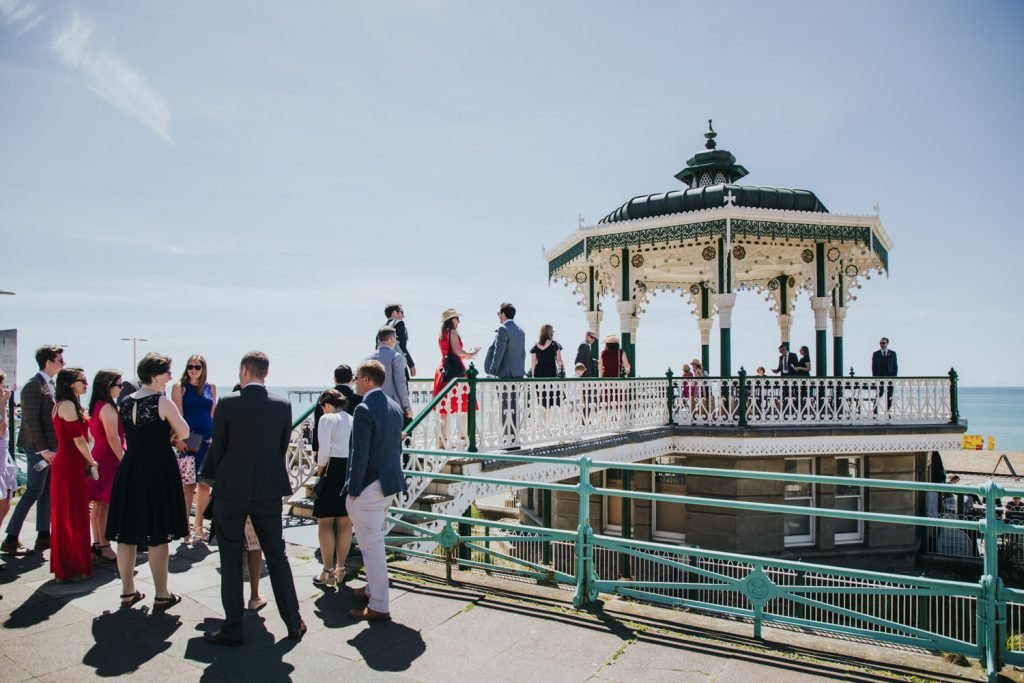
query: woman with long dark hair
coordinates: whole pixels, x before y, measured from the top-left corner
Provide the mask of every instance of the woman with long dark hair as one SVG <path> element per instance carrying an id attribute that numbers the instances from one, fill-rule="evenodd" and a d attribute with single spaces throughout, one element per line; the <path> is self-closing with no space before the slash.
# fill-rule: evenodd
<path id="1" fill-rule="evenodd" d="M 452 378 L 465 377 L 465 360 L 473 359 L 480 352 L 480 347 L 464 349 L 458 330 L 461 314 L 452 308 L 444 310 L 441 316 L 441 328 L 439 333 L 438 342 L 442 357 L 441 363 L 435 372 L 433 395 L 439 394 Z M 453 394 L 440 403 L 438 408 L 442 423 L 442 435 L 439 439 L 438 448 L 445 448 L 447 436 L 447 417 L 449 413 L 468 413 L 468 391 L 459 398 Z"/>
<path id="2" fill-rule="evenodd" d="M 352 429 L 352 417 L 345 411 L 346 400 L 339 391 L 331 389 L 323 392 L 317 401 L 324 413 L 319 426 L 319 448 L 317 462 L 317 475 L 325 479 L 323 487 L 314 504 L 313 515 L 318 521 L 318 535 L 323 565 L 322 573 L 312 581 L 316 586 L 333 587 L 344 581 L 345 561 L 349 553 L 352 536 L 352 524 L 347 512 L 345 496 L 342 492 L 346 479 L 350 440 Z"/>
<path id="3" fill-rule="evenodd" d="M 118 466 L 124 455 L 124 434 L 117 411 L 117 402 L 122 390 L 122 374 L 119 370 L 103 369 L 95 375 L 89 403 L 90 424 L 89 431 L 93 441 L 92 454 L 99 467 L 99 478 L 88 482 L 89 498 L 92 502 L 91 521 L 93 543 L 92 550 L 95 559 L 116 562 L 116 555 L 111 549 L 105 533 L 111 490 Z"/>
<path id="4" fill-rule="evenodd" d="M 51 548 L 50 567 L 58 582 L 83 580 L 93 575 L 90 548 L 90 530 L 89 501 L 86 478 L 98 479 L 98 467 L 89 450 L 88 437 L 88 415 L 79 398 L 87 391 L 88 382 L 82 369 L 65 367 L 58 372 L 55 382 L 55 404 L 53 416 L 54 429 L 58 439 L 58 449 L 51 465 L 50 497 L 51 501 Z"/>
<path id="5" fill-rule="evenodd" d="M 191 510 L 194 497 L 196 498 L 196 510 L 194 526 L 190 537 L 186 538 L 186 542 L 207 542 L 210 538 L 203 525 L 204 513 L 210 499 L 210 488 L 208 484 L 197 481 L 205 456 L 212 442 L 213 426 L 213 413 L 216 402 L 216 386 L 207 382 L 208 372 L 207 362 L 202 355 L 193 354 L 188 360 L 180 381 L 172 387 L 171 399 L 188 424 L 191 434 L 201 436 L 197 444 L 190 446 L 183 441 L 175 442 L 179 455 L 179 469 L 181 473 L 185 500 L 186 524 Z"/>
<path id="6" fill-rule="evenodd" d="M 188 533 L 181 479 L 175 455 L 171 447 L 171 436 L 183 441 L 189 434 L 188 426 L 171 400 L 163 394 L 171 378 L 171 358 L 155 353 L 148 353 L 138 364 L 137 373 L 143 387 L 130 395 L 120 406 L 120 417 L 125 430 L 127 448 L 114 480 L 106 531 L 107 538 L 118 543 L 117 562 L 122 584 L 121 605 L 128 608 L 146 597 L 135 588 L 134 575 L 138 547 L 146 549 L 155 591 L 153 610 L 164 611 L 181 601 L 181 596 L 168 592 L 169 542 Z"/>
<path id="7" fill-rule="evenodd" d="M 564 366 L 561 355 L 562 346 L 553 339 L 553 326 L 545 323 L 540 330 L 538 342 L 529 350 L 532 357 L 531 371 L 533 378 L 557 378 L 560 370 L 564 373 Z M 561 403 L 561 395 L 559 391 L 549 390 L 541 392 L 541 404 L 545 409 Z"/>

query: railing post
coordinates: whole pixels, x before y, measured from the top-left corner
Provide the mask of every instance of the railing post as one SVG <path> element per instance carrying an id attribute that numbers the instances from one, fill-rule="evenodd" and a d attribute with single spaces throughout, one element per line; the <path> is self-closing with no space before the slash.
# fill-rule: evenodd
<path id="1" fill-rule="evenodd" d="M 472 560 L 471 550 L 465 542 L 460 542 L 458 546 L 458 556 L 460 560 Z M 458 535 L 461 537 L 472 537 L 472 525 L 462 522 L 458 522 Z M 464 511 L 463 516 L 468 518 L 472 516 L 472 505 Z"/>
<path id="2" fill-rule="evenodd" d="M 983 663 L 990 681 L 996 681 L 1000 667 L 1000 656 L 1003 646 L 999 641 L 1005 629 L 1001 628 L 1000 610 L 997 603 L 1001 585 L 998 564 L 998 526 L 1002 523 L 996 520 L 995 500 L 998 487 L 990 481 L 981 486 L 981 492 L 985 498 L 984 549 L 983 574 L 979 583 L 984 595 L 978 602 L 978 641 L 983 653 Z"/>
<path id="3" fill-rule="evenodd" d="M 622 523 L 621 530 L 621 537 L 623 540 L 632 539 L 632 499 L 624 496 L 621 499 L 621 519 Z M 620 573 L 623 578 L 631 578 L 630 564 L 631 556 L 625 553 L 620 553 Z M 632 470 L 622 470 L 622 490 L 629 493 L 632 489 Z"/>
<path id="4" fill-rule="evenodd" d="M 675 424 L 674 415 L 674 400 L 673 373 L 670 367 L 666 372 L 665 375 L 667 379 L 667 388 L 666 393 L 668 413 L 668 424 L 671 425 Z"/>
<path id="5" fill-rule="evenodd" d="M 472 361 L 466 373 L 468 385 L 468 399 L 467 430 L 468 442 L 467 451 L 473 453 L 477 452 L 476 416 L 477 406 L 476 388 L 478 371 Z"/>
<path id="6" fill-rule="evenodd" d="M 597 598 L 597 592 L 592 583 L 593 563 L 592 529 L 589 523 L 590 503 L 590 496 L 593 488 L 590 483 L 591 458 L 585 454 L 578 460 L 579 472 L 579 483 L 577 488 L 579 500 L 577 537 L 576 542 L 576 591 L 574 597 L 574 606 L 579 608 Z"/>
<path id="7" fill-rule="evenodd" d="M 747 411 L 748 391 L 746 385 L 746 379 L 747 375 L 743 366 L 741 366 L 738 373 L 739 383 L 739 404 L 738 425 L 741 427 L 747 427 Z"/>
<path id="8" fill-rule="evenodd" d="M 958 375 L 952 367 L 948 373 L 950 381 L 950 401 L 951 423 L 955 424 L 959 422 L 958 397 Z"/>
<path id="9" fill-rule="evenodd" d="M 542 523 L 545 528 L 550 529 L 552 525 L 552 518 L 551 503 L 552 497 L 550 489 L 545 489 L 541 492 L 543 503 L 543 519 Z M 552 562 L 552 549 L 551 540 L 543 541 L 542 547 L 543 551 L 543 563 L 549 566 Z"/>

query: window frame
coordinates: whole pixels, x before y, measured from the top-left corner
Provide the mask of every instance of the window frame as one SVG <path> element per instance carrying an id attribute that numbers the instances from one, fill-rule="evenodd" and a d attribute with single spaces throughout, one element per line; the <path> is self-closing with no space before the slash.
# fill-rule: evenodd
<path id="1" fill-rule="evenodd" d="M 800 515 L 808 520 L 809 526 L 809 534 L 786 534 L 784 518 L 783 535 L 785 548 L 814 546 L 817 540 L 817 525 L 815 516 Z M 790 498 L 783 490 L 783 503 L 788 505 L 790 500 L 809 500 L 810 504 L 808 507 L 817 507 L 818 493 L 816 484 L 810 483 L 810 495 Z M 810 465 L 809 476 L 817 473 L 817 461 L 815 457 L 787 457 L 784 462 L 797 461 L 808 461 Z"/>
<path id="2" fill-rule="evenodd" d="M 657 522 L 658 518 L 658 509 L 659 505 L 664 504 L 660 501 L 652 501 L 651 512 L 651 537 L 653 541 L 684 542 L 686 537 L 685 532 L 665 531 L 659 530 Z M 652 464 L 662 464 L 676 466 L 680 466 L 685 465 L 685 457 L 681 456 L 660 456 L 652 459 Z M 652 472 L 651 481 L 651 493 L 658 493 L 657 482 L 657 473 Z M 677 475 L 683 478 L 683 486 L 686 487 L 686 475 Z M 663 503 L 667 505 L 683 505 L 685 508 L 685 503 Z M 670 459 L 674 462 L 658 462 L 663 459 Z"/>
<path id="3" fill-rule="evenodd" d="M 865 539 L 865 527 L 863 519 L 858 519 L 856 532 L 843 532 L 835 531 L 834 540 L 835 545 L 846 545 L 863 543 Z M 857 487 L 850 487 L 858 489 L 859 493 L 855 495 L 845 494 L 841 495 L 838 491 L 840 485 L 836 485 L 833 507 L 840 509 L 836 503 L 841 499 L 856 499 L 858 503 L 857 511 L 863 512 L 865 508 L 865 490 L 863 486 Z M 867 460 L 862 456 L 839 456 L 835 458 L 836 464 L 840 459 L 858 461 L 858 478 L 864 478 L 864 466 Z M 836 467 L 836 476 L 840 476 Z"/>

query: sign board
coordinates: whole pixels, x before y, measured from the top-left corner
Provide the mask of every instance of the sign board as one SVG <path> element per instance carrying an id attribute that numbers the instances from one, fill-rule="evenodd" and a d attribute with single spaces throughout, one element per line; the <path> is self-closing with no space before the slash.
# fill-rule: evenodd
<path id="1" fill-rule="evenodd" d="M 0 368 L 5 371 L 7 378 L 5 382 L 12 389 L 17 387 L 17 329 L 10 329 L 8 330 L 0 330 Z"/>
<path id="2" fill-rule="evenodd" d="M 966 450 L 984 450 L 984 435 L 978 435 L 964 434 L 962 437 L 962 448 Z"/>

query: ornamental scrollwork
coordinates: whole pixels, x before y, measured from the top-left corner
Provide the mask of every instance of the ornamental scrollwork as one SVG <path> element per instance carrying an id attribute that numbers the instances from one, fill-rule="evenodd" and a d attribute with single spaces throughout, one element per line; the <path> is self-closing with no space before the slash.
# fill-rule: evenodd
<path id="1" fill-rule="evenodd" d="M 639 268 L 644 265 L 645 259 L 642 254 L 634 254 L 631 259 L 631 263 L 633 267 Z"/>
<path id="2" fill-rule="evenodd" d="M 802 250 L 801 254 L 801 258 L 804 263 L 810 263 L 814 261 L 815 256 L 813 250 L 808 248 Z"/>
<path id="3" fill-rule="evenodd" d="M 620 257 L 616 254 L 612 254 L 609 258 L 609 263 L 612 268 L 618 268 L 621 262 Z"/>
<path id="4" fill-rule="evenodd" d="M 717 255 L 717 251 L 715 247 L 709 245 L 704 248 L 702 252 L 702 257 L 707 261 L 711 261 L 715 259 Z"/>
<path id="5" fill-rule="evenodd" d="M 742 245 L 737 245 L 733 247 L 733 257 L 738 260 L 743 260 L 747 255 L 746 248 Z"/>

